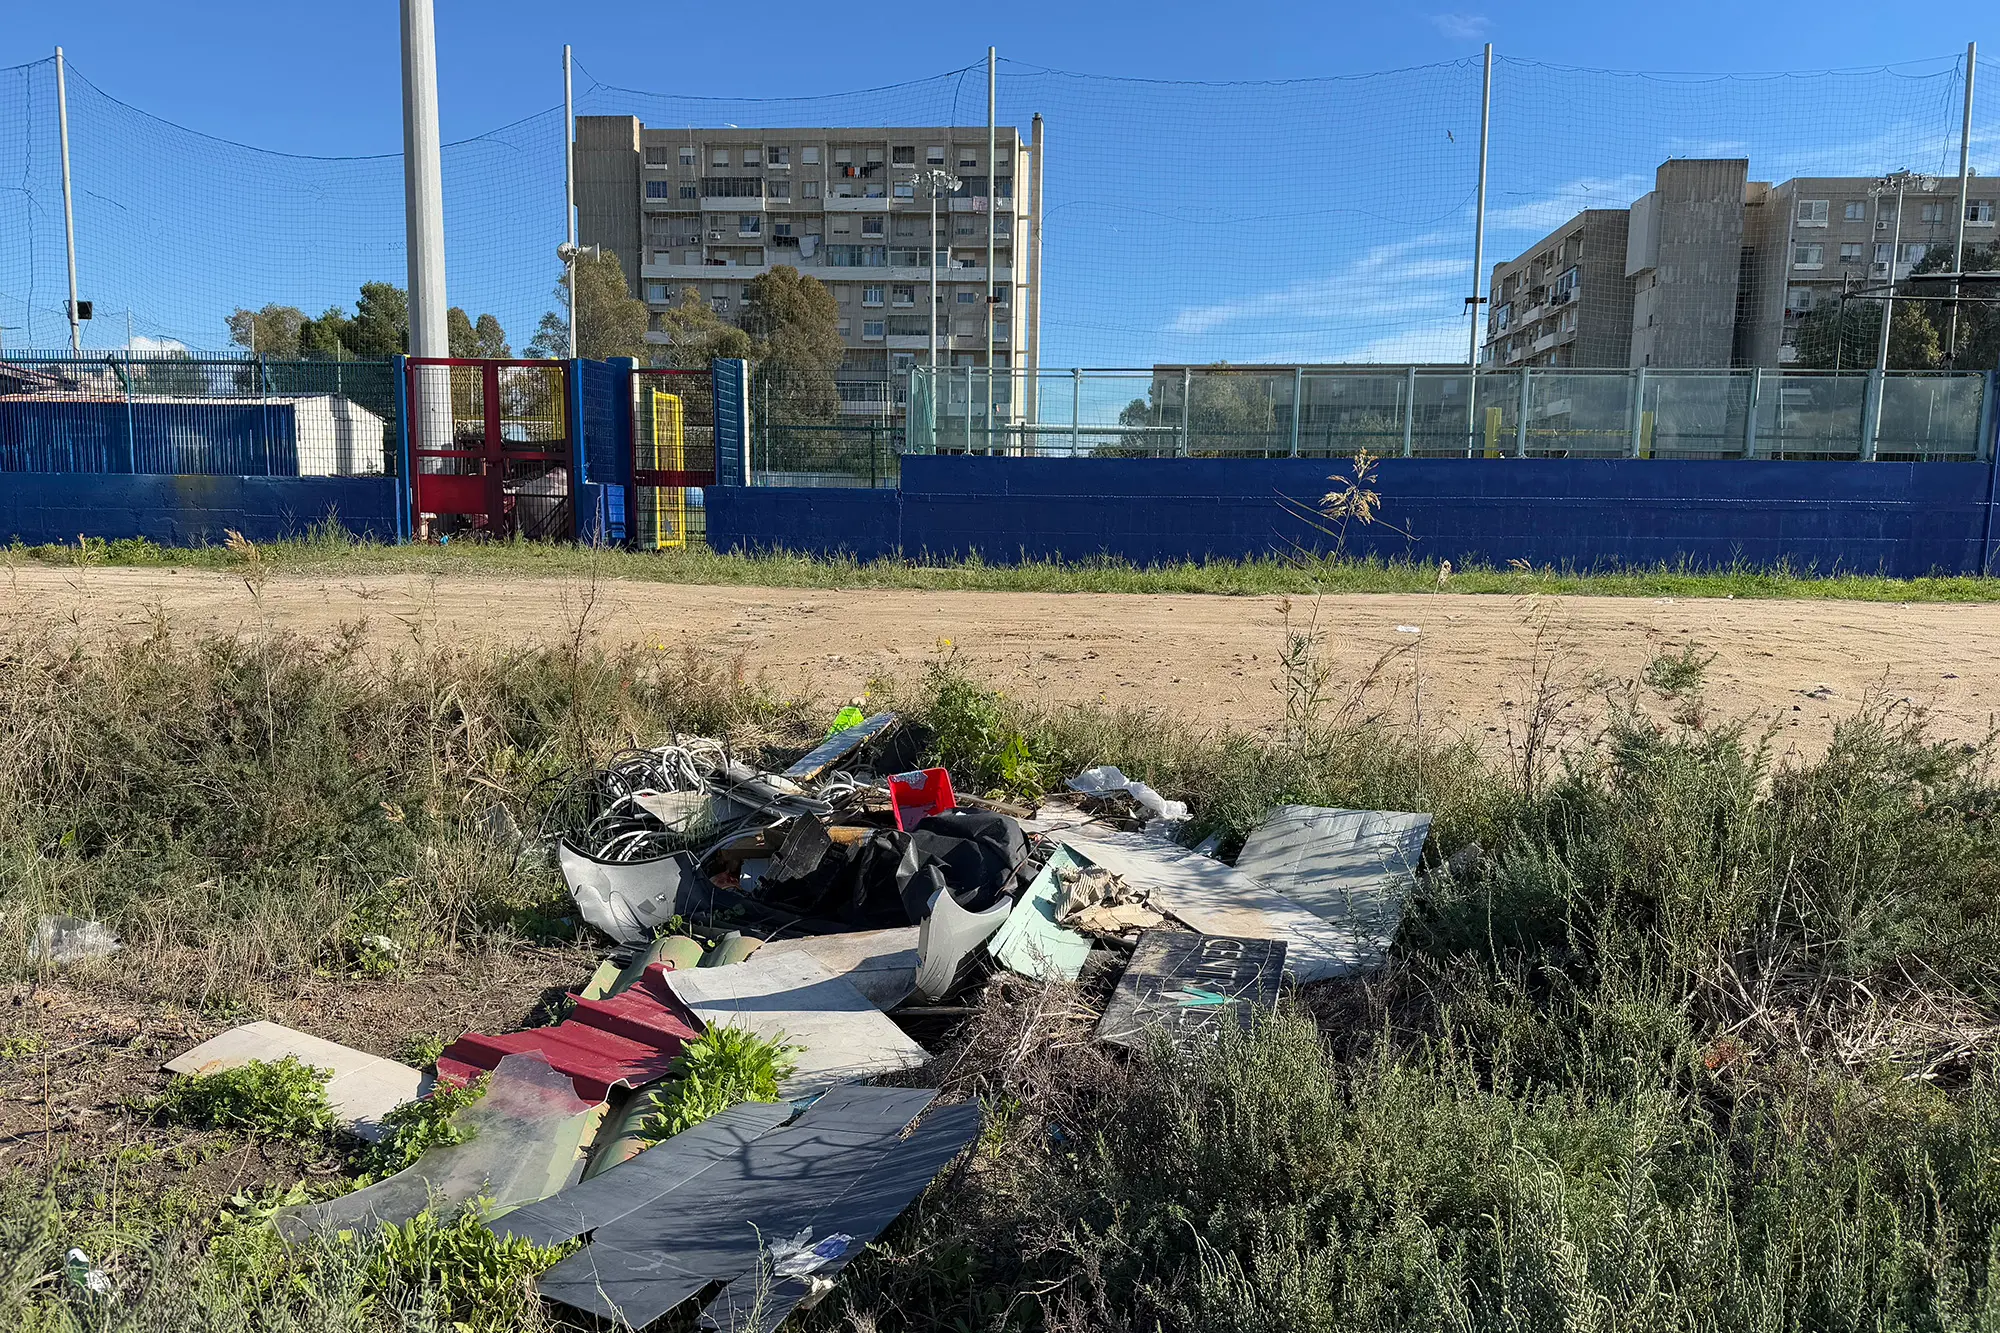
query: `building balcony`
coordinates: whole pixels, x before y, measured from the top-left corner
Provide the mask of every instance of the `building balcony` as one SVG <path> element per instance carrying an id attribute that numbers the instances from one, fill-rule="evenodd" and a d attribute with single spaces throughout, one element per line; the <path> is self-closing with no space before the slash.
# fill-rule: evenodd
<path id="1" fill-rule="evenodd" d="M 827 212 L 888 212 L 891 201 L 886 197 L 848 197 L 829 195 L 819 201 Z"/>
<path id="2" fill-rule="evenodd" d="M 707 212 L 740 213 L 763 212 L 768 201 L 761 195 L 749 197 L 705 197 L 699 200 L 700 211 Z"/>

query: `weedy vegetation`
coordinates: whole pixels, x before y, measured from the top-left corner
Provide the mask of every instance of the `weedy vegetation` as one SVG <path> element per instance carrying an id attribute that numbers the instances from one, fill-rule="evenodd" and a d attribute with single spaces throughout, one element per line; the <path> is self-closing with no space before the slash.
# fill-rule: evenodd
<path id="1" fill-rule="evenodd" d="M 735 1105 L 746 1102 L 777 1102 L 780 1083 L 796 1071 L 795 1047 L 735 1026 L 716 1026 L 684 1046 L 660 1088 L 651 1094 L 652 1111 L 641 1123 L 640 1134 L 652 1141 L 667 1139 Z"/>
<path id="2" fill-rule="evenodd" d="M 2000 802 L 1988 746 L 1936 743 L 1907 705 L 1873 705 L 1841 724 L 1826 755 L 1778 761 L 1755 724 L 1717 717 L 1693 646 L 1663 658 L 1587 735 L 1562 717 L 1574 690 L 1553 636 L 1522 692 L 1547 718 L 1505 757 L 1375 712 L 1315 656 L 1331 625 L 1299 613 L 1284 670 L 1295 699 L 1282 735 L 1202 732 L 1150 711 L 1033 706 L 970 679 L 947 652 L 891 692 L 969 789 L 1028 795 L 1082 767 L 1107 762 L 1194 806 L 1193 836 L 1221 835 L 1226 853 L 1277 803 L 1431 810 L 1434 837 L 1388 969 L 1377 977 L 1305 987 L 1256 1028 L 1188 1059 L 1115 1058 L 1090 1037 L 1095 994 L 996 979 L 928 1073 L 989 1110 L 979 1150 L 849 1269 L 802 1326 L 831 1330 L 1486 1330 L 1620 1328 L 1954 1332 L 2000 1326 Z M 776 756 L 819 739 L 832 708 L 782 704 L 727 663 L 571 645 L 518 653 L 460 653 L 417 640 L 403 658 L 368 657 L 355 642 L 185 637 L 160 629 L 139 641 L 81 645 L 36 631 L 0 651 L 0 959 L 17 988 L 83 989 L 111 978 L 161 999 L 244 1013 L 297 978 L 330 974 L 362 993 L 443 959 L 532 949 L 573 930 L 557 880 L 490 832 L 494 802 L 534 829 L 566 776 L 639 738 L 693 731 Z M 351 1159 L 304 1184 L 272 1179 L 219 1210 L 139 1189 L 139 1161 L 79 1162 L 20 1150 L 0 1159 L 0 1327 L 34 1330 L 542 1330 L 563 1317 L 534 1300 L 528 1279 L 554 1256 L 510 1248 L 463 1214 L 286 1249 L 267 1225 L 275 1208 L 391 1170 L 453 1129 L 436 1111 L 412 1114 L 377 1159 Z M 722 1031 L 671 1087 L 659 1129 L 731 1099 L 774 1093 L 786 1056 Z M 53 972 L 26 956 L 35 920 L 50 911 L 101 918 L 128 942 L 118 961 Z M 240 1096 L 169 1092 L 185 1114 L 303 1124 L 301 1071 L 262 1072 Z M 39 1078 L 36 1046 L 5 1033 L 0 1077 Z M 68 1249 L 83 1247 L 112 1288 L 96 1295 L 66 1276 Z M 367 936 L 395 942 L 388 973 L 353 967 Z"/>

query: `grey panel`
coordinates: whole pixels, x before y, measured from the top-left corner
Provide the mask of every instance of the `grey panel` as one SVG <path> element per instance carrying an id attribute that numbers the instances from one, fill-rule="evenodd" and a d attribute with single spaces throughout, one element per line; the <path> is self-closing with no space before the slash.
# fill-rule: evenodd
<path id="1" fill-rule="evenodd" d="M 866 1245 L 898 1218 L 942 1170 L 975 1140 L 981 1123 L 978 1103 L 963 1103 L 935 1111 L 906 1139 L 895 1144 L 873 1173 L 850 1188 L 811 1219 L 809 1240 L 840 1234 L 851 1238 L 844 1253 L 812 1272 L 812 1277 L 831 1278 L 866 1249 Z M 702 1328 L 733 1333 L 773 1333 L 812 1289 L 810 1283 L 796 1278 L 767 1279 L 757 1268 L 727 1286 L 701 1311 Z"/>
<path id="2" fill-rule="evenodd" d="M 662 1255 L 645 1256 L 603 1245 L 591 1245 L 557 1264 L 538 1279 L 537 1288 L 541 1297 L 615 1321 L 623 1320 L 619 1327 L 643 1328 L 664 1313 L 699 1294 L 711 1279 Z"/>
<path id="3" fill-rule="evenodd" d="M 557 1244 L 615 1222 L 646 1206 L 783 1124 L 793 1114 L 790 1103 L 741 1103 L 645 1151 L 630 1160 L 569 1188 L 546 1200 L 512 1212 L 491 1225 L 496 1234 L 523 1238 L 544 1246 Z"/>
<path id="4" fill-rule="evenodd" d="M 861 1130 L 898 1135 L 927 1108 L 937 1095 L 937 1089 L 881 1087 L 846 1084 L 835 1086 L 814 1100 L 799 1117 L 794 1128 L 807 1129 Z"/>
<path id="5" fill-rule="evenodd" d="M 1287 806 L 1275 810 L 1249 835 L 1235 868 L 1353 934 L 1356 943 L 1384 952 L 1395 936 L 1432 822 L 1429 814 Z"/>

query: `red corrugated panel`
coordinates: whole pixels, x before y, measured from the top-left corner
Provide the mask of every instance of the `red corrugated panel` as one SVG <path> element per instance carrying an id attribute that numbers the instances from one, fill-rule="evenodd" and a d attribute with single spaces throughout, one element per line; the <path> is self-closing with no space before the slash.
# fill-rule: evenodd
<path id="1" fill-rule="evenodd" d="M 631 988 L 607 1000 L 585 1000 L 572 994 L 576 1009 L 559 1025 L 498 1035 L 468 1033 L 447 1047 L 436 1065 L 440 1079 L 462 1086 L 495 1066 L 507 1054 L 538 1050 L 554 1068 L 571 1077 L 579 1097 L 601 1101 L 614 1085 L 639 1086 L 664 1076 L 684 1043 L 699 1033 L 683 1016 L 664 980 L 665 967 L 654 963 Z"/>

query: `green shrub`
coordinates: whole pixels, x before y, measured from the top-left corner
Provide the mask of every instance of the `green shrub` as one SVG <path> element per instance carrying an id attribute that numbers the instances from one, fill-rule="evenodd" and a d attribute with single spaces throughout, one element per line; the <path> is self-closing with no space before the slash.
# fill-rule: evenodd
<path id="1" fill-rule="evenodd" d="M 326 1084 L 332 1071 L 309 1066 L 292 1055 L 273 1061 L 252 1060 L 241 1066 L 212 1073 L 175 1075 L 149 1109 L 157 1121 L 200 1128 L 235 1130 L 271 1137 L 299 1138 L 325 1134 L 335 1125 L 335 1115 L 326 1098 Z"/>
<path id="2" fill-rule="evenodd" d="M 382 1117 L 387 1133 L 356 1156 L 355 1164 L 361 1174 L 356 1186 L 385 1178 L 413 1165 L 429 1149 L 468 1141 L 471 1132 L 455 1122 L 457 1114 L 483 1097 L 490 1083 L 490 1076 L 483 1076 L 463 1088 L 439 1081 L 426 1097 L 401 1104 Z"/>
<path id="3" fill-rule="evenodd" d="M 640 1134 L 655 1141 L 669 1138 L 740 1102 L 777 1102 L 779 1083 L 796 1071 L 795 1048 L 734 1026 L 713 1026 L 696 1039 L 687 1043 L 673 1064 L 666 1080 L 651 1096 L 655 1110 L 642 1121 Z"/>

